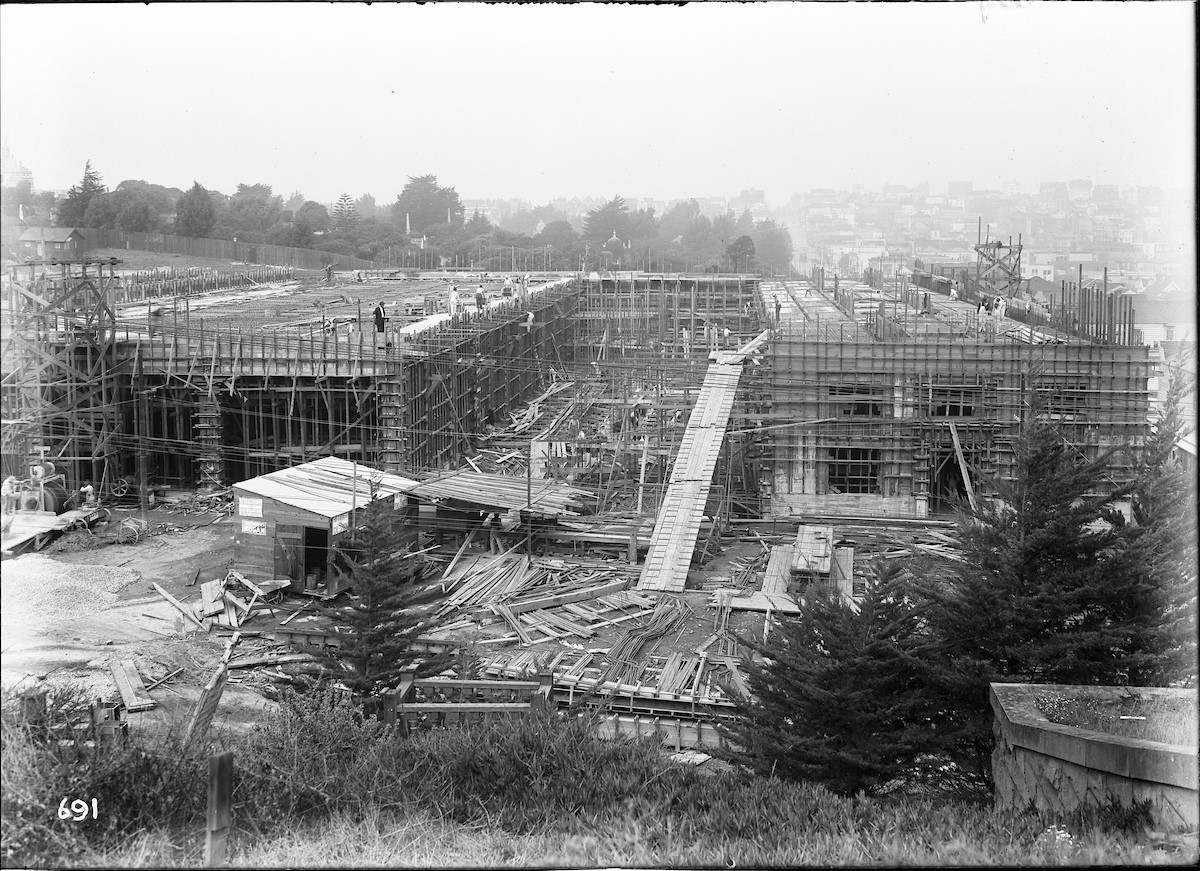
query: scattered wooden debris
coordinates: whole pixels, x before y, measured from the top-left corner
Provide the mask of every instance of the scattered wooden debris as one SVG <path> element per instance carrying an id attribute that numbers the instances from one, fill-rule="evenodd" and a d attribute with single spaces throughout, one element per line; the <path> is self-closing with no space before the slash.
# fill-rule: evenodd
<path id="1" fill-rule="evenodd" d="M 204 630 L 206 627 L 196 618 L 192 608 L 184 605 L 168 593 L 160 586 L 156 583 L 151 584 L 155 590 L 174 607 L 189 621 L 195 625 L 197 629 Z"/>

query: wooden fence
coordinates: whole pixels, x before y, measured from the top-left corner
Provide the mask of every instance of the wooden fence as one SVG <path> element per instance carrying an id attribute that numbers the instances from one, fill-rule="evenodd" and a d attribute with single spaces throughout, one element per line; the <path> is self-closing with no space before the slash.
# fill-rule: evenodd
<path id="1" fill-rule="evenodd" d="M 338 269 L 372 269 L 379 268 L 374 261 L 317 250 L 215 239 L 79 227 L 79 232 L 84 236 L 86 249 L 108 248 L 149 251 L 158 253 L 224 259 L 259 265 L 287 266 L 300 269 L 319 270 L 331 263 Z"/>

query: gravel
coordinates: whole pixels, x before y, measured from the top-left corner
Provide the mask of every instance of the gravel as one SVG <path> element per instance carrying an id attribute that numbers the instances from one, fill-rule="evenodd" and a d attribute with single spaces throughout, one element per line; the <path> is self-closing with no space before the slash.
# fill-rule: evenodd
<path id="1" fill-rule="evenodd" d="M 116 603 L 118 591 L 141 577 L 135 570 L 117 567 L 80 565 L 59 562 L 41 554 L 27 554 L 5 562 L 0 587 L 0 617 L 4 633 L 52 625 L 74 618 L 91 615 Z"/>

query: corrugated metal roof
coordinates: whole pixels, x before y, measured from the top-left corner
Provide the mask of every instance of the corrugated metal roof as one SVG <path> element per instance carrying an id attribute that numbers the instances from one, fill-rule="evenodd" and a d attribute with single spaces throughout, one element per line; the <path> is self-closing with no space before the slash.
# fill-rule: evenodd
<path id="1" fill-rule="evenodd" d="M 411 491 L 419 482 L 335 457 L 327 457 L 244 481 L 233 485 L 236 490 L 273 499 L 288 505 L 332 519 L 355 508 L 364 508 L 371 500 L 374 492 L 374 501 Z"/>
<path id="2" fill-rule="evenodd" d="M 529 481 L 525 478 L 486 473 L 476 473 L 460 471 L 415 486 L 410 493 L 425 500 L 451 500 L 495 510 L 523 509 L 528 505 L 532 513 L 542 516 L 579 515 L 577 502 L 595 495 L 587 491 L 545 479 Z"/>

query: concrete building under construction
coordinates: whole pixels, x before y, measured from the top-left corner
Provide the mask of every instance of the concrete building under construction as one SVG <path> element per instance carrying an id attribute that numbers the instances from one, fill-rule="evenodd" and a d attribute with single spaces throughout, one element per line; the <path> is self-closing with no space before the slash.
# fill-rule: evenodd
<path id="1" fill-rule="evenodd" d="M 233 565 L 201 586 L 198 605 L 159 592 L 188 628 L 253 626 L 290 650 L 339 645 L 341 635 L 294 600 L 335 597 L 352 583 L 359 512 L 369 504 L 395 512 L 397 553 L 428 564 L 441 589 L 416 643 L 420 652 L 486 645 L 482 675 L 536 681 L 559 705 L 603 708 L 601 735 L 658 735 L 678 747 L 721 743 L 715 724 L 734 716 L 733 695 L 748 694 L 740 638 L 770 633 L 773 615 L 798 613 L 810 585 L 826 585 L 853 602 L 875 558 L 953 552 L 953 522 L 940 517 L 961 500 L 985 499 L 1014 465 L 1013 441 L 1034 409 L 1055 419 L 1082 455 L 1141 444 L 1147 430 L 1154 363 L 1126 300 L 1093 288 L 1064 288 L 1065 306 L 1043 313 L 1001 294 L 1013 251 L 987 245 L 976 276 L 918 271 L 893 285 L 846 282 L 818 271 L 804 280 L 766 281 L 750 275 L 548 274 L 514 277 L 453 274 L 302 275 L 271 266 L 237 273 L 132 273 L 113 261 L 27 262 L 6 275 L 0 338 L 3 344 L 4 555 L 39 545 L 71 522 L 91 522 L 104 506 L 58 513 L 84 481 L 92 481 L 102 503 L 146 515 L 151 493 L 231 515 L 218 536 L 232 545 Z M 467 717 L 401 700 L 396 716 Z M 1118 482 L 1134 461 L 1126 451 L 1111 473 Z M 285 668 L 289 656 L 264 655 L 249 660 Z M 290 616 L 275 617 L 286 594 Z"/>
<path id="2" fill-rule="evenodd" d="M 875 288 L 816 274 L 811 279 L 770 283 L 748 275 L 533 275 L 524 287 L 469 275 L 371 276 L 363 283 L 334 284 L 278 273 L 216 290 L 191 279 L 138 283 L 109 260 L 18 265 L 7 278 L 3 317 L 3 473 L 18 475 L 34 459 L 50 460 L 71 481 L 91 480 L 105 496 L 139 488 L 216 488 L 329 454 L 417 478 L 512 452 L 541 477 L 586 478 L 586 469 L 601 470 L 599 512 L 617 505 L 620 492 L 648 519 L 657 515 L 677 459 L 711 367 L 723 365 L 738 376 L 726 385 L 720 436 L 699 495 L 706 518 L 832 515 L 923 517 L 946 510 L 955 497 L 987 496 L 987 480 L 1012 468 L 1012 443 L 1033 392 L 1083 453 L 1140 444 L 1147 426 L 1152 358 L 1132 327 L 1134 314 L 1125 299 L 1080 290 L 1072 306 L 1048 315 L 1014 308 L 989 316 L 978 307 L 991 285 L 956 286 L 952 299 L 946 281 Z M 552 388 L 553 425 L 513 433 L 512 422 L 527 404 Z M 490 438 L 505 450 L 479 454 Z M 758 338 L 740 358 L 728 356 Z"/>

